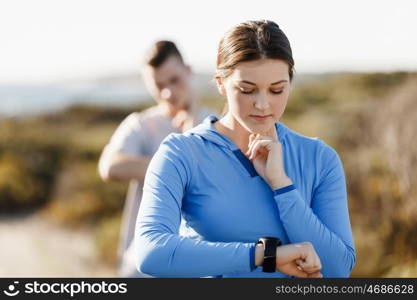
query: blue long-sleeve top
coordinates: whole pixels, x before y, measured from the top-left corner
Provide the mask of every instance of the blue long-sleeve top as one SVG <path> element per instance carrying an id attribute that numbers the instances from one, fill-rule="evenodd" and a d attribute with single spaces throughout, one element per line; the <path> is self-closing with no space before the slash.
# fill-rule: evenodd
<path id="1" fill-rule="evenodd" d="M 231 140 L 217 131 L 213 123 L 218 119 L 214 116 L 209 116 L 198 126 L 182 134 L 173 133 L 165 139 L 152 159 L 146 173 L 142 199 L 138 215 L 135 234 L 136 263 L 139 271 L 157 277 L 290 277 L 279 272 L 265 273 L 254 264 L 254 249 L 259 237 L 270 236 L 277 237 L 285 244 L 309 241 L 314 247 L 322 263 L 322 273 L 324 277 L 348 277 L 355 263 L 355 252 L 348 210 L 345 177 L 342 163 L 336 151 L 318 138 L 306 137 L 290 129 L 280 122 L 275 124 L 282 151 L 286 174 L 293 182 L 293 186 L 273 191 L 265 181 L 256 172 L 252 164 Z M 182 219 L 185 224 L 185 230 L 179 230 Z"/>

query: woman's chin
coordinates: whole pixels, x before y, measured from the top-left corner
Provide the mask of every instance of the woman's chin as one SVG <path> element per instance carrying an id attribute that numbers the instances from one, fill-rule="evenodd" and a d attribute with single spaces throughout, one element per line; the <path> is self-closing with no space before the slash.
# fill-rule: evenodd
<path id="1" fill-rule="evenodd" d="M 259 125 L 248 124 L 247 128 L 250 133 L 257 134 L 265 134 L 265 133 L 270 131 L 271 127 L 272 129 L 274 125 L 275 127 L 275 123 L 270 123 L 272 124 L 257 124 Z"/>

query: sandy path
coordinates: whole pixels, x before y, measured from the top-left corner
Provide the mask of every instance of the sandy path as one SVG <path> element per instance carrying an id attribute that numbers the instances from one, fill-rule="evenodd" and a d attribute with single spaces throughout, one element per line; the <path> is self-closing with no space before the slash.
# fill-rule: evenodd
<path id="1" fill-rule="evenodd" d="M 97 261 L 92 233 L 88 231 L 75 231 L 60 227 L 43 218 L 39 215 L 35 214 L 15 217 L 0 217 L 0 277 L 116 277 L 115 270 L 102 265 Z"/>

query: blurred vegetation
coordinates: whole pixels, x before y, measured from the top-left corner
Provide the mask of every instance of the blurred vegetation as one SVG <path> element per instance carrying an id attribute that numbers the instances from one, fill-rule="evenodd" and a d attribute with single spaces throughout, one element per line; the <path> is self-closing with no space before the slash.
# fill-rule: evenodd
<path id="1" fill-rule="evenodd" d="M 105 183 L 100 179 L 97 169 L 97 163 L 102 150 L 121 120 L 134 110 L 140 111 L 152 103 L 141 106 L 123 109 L 82 106 L 74 106 L 62 112 L 22 119 L 8 119 L 0 120 L 0 213 L 5 214 L 23 212 L 40 211 L 43 215 L 59 224 L 72 227 L 90 226 L 96 233 L 96 243 L 99 256 L 110 265 L 116 266 L 118 228 L 128 184 L 115 182 Z"/>
<path id="2" fill-rule="evenodd" d="M 417 188 L 415 179 L 417 175 L 417 98 L 417 73 L 396 72 L 398 73 L 344 74 L 327 74 L 315 76 L 306 80 L 295 81 L 288 105 L 282 121 L 291 128 L 308 136 L 317 136 L 337 150 L 343 162 L 347 180 L 350 214 L 358 260 L 351 276 L 372 277 L 417 277 Z M 115 266 L 120 221 L 127 185 L 120 183 L 105 183 L 98 177 L 97 164 L 100 153 L 119 123 L 133 110 L 139 111 L 152 103 L 140 107 L 122 109 L 76 106 L 62 112 L 24 119 L 0 119 L 0 212 L 7 213 L 35 210 L 41 210 L 45 216 L 61 224 L 74 227 L 90 226 L 95 229 L 97 250 L 103 262 Z M 224 100 L 220 97 L 202 100 L 202 104 L 218 112 L 223 110 Z"/>

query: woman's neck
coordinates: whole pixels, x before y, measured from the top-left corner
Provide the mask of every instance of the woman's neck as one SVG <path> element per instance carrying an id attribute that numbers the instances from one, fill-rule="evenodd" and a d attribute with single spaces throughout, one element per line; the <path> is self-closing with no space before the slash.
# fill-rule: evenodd
<path id="1" fill-rule="evenodd" d="M 249 137 L 250 133 L 243 127 L 241 125 L 230 113 L 228 113 L 217 122 L 214 123 L 216 130 L 227 137 L 244 153 L 248 150 Z"/>

